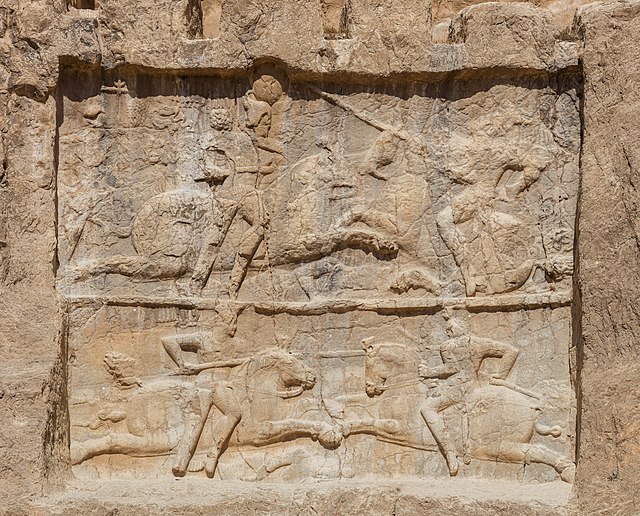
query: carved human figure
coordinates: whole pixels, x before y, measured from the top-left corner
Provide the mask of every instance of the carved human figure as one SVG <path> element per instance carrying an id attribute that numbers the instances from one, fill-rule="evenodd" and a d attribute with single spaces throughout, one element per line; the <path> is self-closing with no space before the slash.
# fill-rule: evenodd
<path id="1" fill-rule="evenodd" d="M 241 407 L 231 384 L 223 381 L 215 381 L 210 377 L 205 380 L 206 385 L 201 401 L 199 417 L 188 420 L 176 453 L 176 461 L 172 468 L 173 474 L 177 476 L 184 476 L 197 447 L 201 435 L 212 408 L 215 407 L 223 414 L 216 423 L 215 441 L 207 456 L 205 467 L 206 474 L 210 477 L 214 476 L 219 456 L 225 451 L 231 435 L 242 417 Z M 233 334 L 226 325 L 216 325 L 212 333 L 205 335 L 201 333 L 187 334 L 163 337 L 161 342 L 168 355 L 179 368 L 178 373 L 186 375 L 196 375 L 208 368 L 241 365 L 242 361 L 215 363 L 211 362 L 219 357 L 221 341 Z M 185 361 L 184 352 L 196 352 L 200 364 L 193 364 Z"/>
<path id="2" fill-rule="evenodd" d="M 439 349 L 442 365 L 431 367 L 424 363 L 419 365 L 419 376 L 425 380 L 433 380 L 427 399 L 421 404 L 420 412 L 446 461 L 451 476 L 457 475 L 459 467 L 454 445 L 450 439 L 448 430 L 440 413 L 447 408 L 465 402 L 468 394 L 476 387 L 483 360 L 490 358 L 498 359 L 493 368 L 490 380 L 506 380 L 519 354 L 517 348 L 508 344 L 488 339 L 469 336 L 467 329 L 455 319 L 447 315 L 446 329 L 449 338 Z"/>
<path id="3" fill-rule="evenodd" d="M 365 389 L 368 396 L 384 399 L 377 418 L 349 419 L 341 431 L 345 437 L 360 433 L 369 434 L 419 449 L 425 444 L 412 419 L 420 413 L 431 431 L 435 429 L 442 454 L 449 459 L 450 473 L 457 472 L 458 458 L 453 450 L 456 443 L 449 440 L 447 427 L 441 420 L 445 407 L 462 406 L 465 415 L 462 424 L 462 450 L 466 462 L 472 458 L 488 461 L 522 464 L 537 463 L 552 466 L 564 481 L 572 483 L 576 468 L 571 458 L 541 444 L 531 442 L 535 434 L 557 438 L 563 434 L 561 425 L 547 425 L 539 422 L 545 411 L 545 403 L 541 396 L 506 380 L 517 356 L 517 350 L 503 343 L 471 336 L 452 337 L 444 346 L 445 359 L 439 354 L 443 365 L 432 368 L 421 363 L 421 355 L 416 346 L 384 342 L 374 344 L 371 338 L 362 342 L 365 353 Z M 431 396 L 420 394 L 424 386 L 419 379 L 420 372 L 431 380 Z M 458 331 L 453 331 L 452 335 L 467 335 L 462 325 L 457 323 Z M 494 359 L 490 365 L 485 363 L 488 358 Z M 401 397 L 404 403 L 396 402 Z"/>
<path id="4" fill-rule="evenodd" d="M 228 285 L 224 289 L 230 298 L 236 298 L 255 254 L 265 237 L 265 233 L 269 220 L 269 213 L 265 205 L 263 178 L 279 171 L 284 161 L 282 144 L 277 137 L 278 130 L 273 123 L 275 105 L 284 95 L 283 86 L 277 78 L 267 73 L 263 73 L 253 83 L 252 89 L 248 91 L 242 101 L 246 116 L 246 132 L 252 142 L 257 154 L 257 162 L 255 167 L 234 168 L 232 176 L 217 174 L 215 168 L 208 169 L 202 178 L 197 179 L 210 183 L 216 197 L 227 198 L 228 211 L 222 238 L 206 241 L 191 278 L 191 290 L 197 294 L 204 288 L 214 264 L 217 250 L 234 220 L 242 220 L 250 226 L 242 235 L 236 246 L 236 254 Z"/>
<path id="5" fill-rule="evenodd" d="M 173 452 L 177 455 L 172 471 L 178 476 L 205 469 L 208 476 L 214 475 L 219 457 L 225 450 L 231 434 L 235 436 L 237 444 L 258 447 L 306 437 L 318 442 L 327 449 L 335 449 L 344 437 L 337 426 L 328 422 L 320 410 L 315 418 L 300 418 L 299 407 L 294 400 L 315 385 L 316 377 L 308 366 L 297 357 L 281 347 L 267 347 L 247 357 L 227 360 L 201 361 L 216 357 L 216 346 L 224 336 L 220 331 L 212 334 L 198 333 L 169 336 L 162 340 L 165 348 L 180 366 L 181 379 L 174 374 L 146 379 L 135 391 L 116 387 L 119 394 L 99 408 L 97 415 L 92 409 L 89 419 L 71 424 L 86 438 L 71 440 L 71 464 L 77 464 L 102 454 L 127 454 L 135 456 L 157 456 Z M 206 423 L 214 406 L 224 414 L 213 422 L 211 434 L 213 441 L 205 460 L 192 461 Z M 221 367 L 232 368 L 224 382 L 204 372 Z M 183 355 L 190 348 L 202 357 L 197 363 L 190 363 Z M 185 428 L 180 438 L 173 432 L 174 428 Z M 198 376 L 192 380 L 185 375 Z"/>
<path id="6" fill-rule="evenodd" d="M 520 195 L 535 183 L 554 158 L 542 145 L 535 144 L 525 153 L 508 150 L 486 159 L 491 165 L 480 170 L 469 170 L 452 166 L 447 171 L 453 184 L 463 185 L 464 189 L 452 198 L 451 204 L 440 211 L 436 218 L 439 233 L 452 254 L 462 274 L 467 296 L 473 296 L 478 292 L 486 294 L 502 293 L 518 289 L 529 279 L 537 266 L 543 267 L 542 256 L 535 255 L 541 235 L 533 224 L 528 224 L 513 213 L 513 209 L 506 211 L 497 205 L 509 205 L 513 208 Z"/>
<path id="7" fill-rule="evenodd" d="M 414 289 L 423 289 L 435 295 L 439 295 L 444 284 L 434 275 L 434 263 L 437 258 L 431 236 L 437 234 L 432 211 L 433 204 L 427 164 L 427 152 L 419 138 L 406 132 L 386 130 L 381 132 L 363 160 L 364 172 L 381 182 L 380 189 L 385 193 L 375 202 L 375 208 L 370 207 L 365 210 L 357 207 L 350 212 L 351 218 L 364 222 L 397 241 L 401 260 L 411 263 L 411 268 L 400 271 L 389 286 L 391 290 L 399 293 Z"/>

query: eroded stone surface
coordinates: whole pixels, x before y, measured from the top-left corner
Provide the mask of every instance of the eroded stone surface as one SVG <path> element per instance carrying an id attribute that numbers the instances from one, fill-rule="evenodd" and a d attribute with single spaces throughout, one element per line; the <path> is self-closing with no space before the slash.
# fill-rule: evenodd
<path id="1" fill-rule="evenodd" d="M 574 405 L 569 366 L 572 247 L 578 180 L 579 123 L 576 83 L 568 76 L 486 81 L 457 80 L 433 85 L 397 82 L 368 88 L 291 80 L 286 69 L 267 62 L 238 77 L 177 77 L 116 71 L 105 74 L 68 69 L 62 81 L 63 111 L 59 134 L 59 288 L 69 305 L 71 460 L 76 476 L 92 478 L 203 474 L 215 478 L 254 481 L 410 476 L 486 476 L 526 481 L 573 480 Z"/>
<path id="2" fill-rule="evenodd" d="M 179 1 L 39 0 L 0 5 L 0 203 L 1 351 L 6 371 L 0 380 L 1 456 L 0 489 L 13 514 L 119 511 L 134 514 L 220 511 L 413 513 L 430 510 L 472 513 L 560 513 L 632 507 L 635 439 L 633 375 L 633 217 L 634 67 L 631 41 L 637 24 L 637 1 L 609 2 L 580 9 L 572 29 L 572 13 L 581 2 L 476 2 L 192 0 Z M 578 449 L 576 505 L 567 504 Z M 205 487 L 229 496 L 198 496 Z M 127 504 L 117 500 L 129 490 L 136 494 Z M 63 490 L 35 500 L 54 485 Z"/>

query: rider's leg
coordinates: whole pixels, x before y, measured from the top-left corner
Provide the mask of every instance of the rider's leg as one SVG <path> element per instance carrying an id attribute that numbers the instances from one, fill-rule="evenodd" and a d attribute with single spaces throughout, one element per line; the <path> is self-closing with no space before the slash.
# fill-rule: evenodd
<path id="1" fill-rule="evenodd" d="M 475 295 L 476 285 L 472 278 L 470 278 L 465 258 L 464 236 L 458 230 L 456 224 L 456 219 L 452 207 L 447 207 L 439 212 L 436 217 L 436 225 L 439 233 L 446 246 L 450 250 L 459 269 L 464 283 L 467 296 L 471 297 Z"/>
<path id="2" fill-rule="evenodd" d="M 447 406 L 440 397 L 433 397 L 428 399 L 421 405 L 420 412 L 446 461 L 451 476 L 457 475 L 459 467 L 455 449 L 451 441 L 445 424 L 439 412 Z"/>
<path id="3" fill-rule="evenodd" d="M 230 277 L 228 289 L 228 293 L 231 298 L 235 299 L 247 273 L 248 268 L 257 250 L 264 238 L 264 228 L 260 225 L 256 225 L 247 230 L 243 235 L 239 245 Z"/>
<path id="4" fill-rule="evenodd" d="M 213 398 L 213 404 L 223 414 L 215 423 L 213 431 L 214 439 L 214 443 L 207 455 L 207 459 L 205 465 L 205 472 L 209 478 L 213 478 L 216 470 L 219 457 L 226 450 L 230 438 L 241 418 L 241 408 L 236 396 L 230 384 L 221 381 L 214 389 Z"/>

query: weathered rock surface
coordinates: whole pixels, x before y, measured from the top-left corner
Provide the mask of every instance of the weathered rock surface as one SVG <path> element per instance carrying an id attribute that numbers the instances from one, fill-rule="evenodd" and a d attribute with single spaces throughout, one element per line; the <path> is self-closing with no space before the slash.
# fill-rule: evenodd
<path id="1" fill-rule="evenodd" d="M 636 315 L 637 266 L 636 195 L 639 66 L 634 44 L 640 34 L 640 2 L 509 2 L 373 0 L 266 1 L 262 0 L 19 0 L 0 2 L 0 356 L 0 493 L 6 514 L 240 514 L 416 514 L 424 512 L 486 514 L 634 513 L 638 454 Z"/>
<path id="2" fill-rule="evenodd" d="M 638 201 L 636 186 L 640 156 L 637 143 L 640 138 L 639 112 L 640 98 L 636 85 L 640 75 L 636 44 L 640 31 L 640 5 L 631 1 L 585 8 L 579 15 L 578 26 L 584 41 L 584 139 L 581 165 L 582 181 L 578 229 L 578 284 L 581 300 L 575 311 L 581 315 L 581 325 L 578 362 L 581 403 L 579 461 L 580 465 L 576 492 L 581 512 L 597 506 L 609 514 L 631 514 L 637 511 L 638 497 L 636 485 L 640 441 L 638 407 L 640 393 L 637 386 L 638 368 L 638 319 L 636 303 L 638 283 Z"/>

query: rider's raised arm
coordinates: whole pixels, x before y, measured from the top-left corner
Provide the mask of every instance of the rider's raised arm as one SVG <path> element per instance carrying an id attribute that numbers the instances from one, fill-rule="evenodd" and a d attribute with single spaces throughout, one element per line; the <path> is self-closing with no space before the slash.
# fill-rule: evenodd
<path id="1" fill-rule="evenodd" d="M 182 351 L 195 352 L 202 350 L 203 344 L 202 335 L 198 334 L 186 334 L 184 335 L 180 335 L 168 336 L 161 338 L 162 345 L 167 353 L 178 367 L 185 368 L 185 363 Z"/>
<path id="2" fill-rule="evenodd" d="M 507 343 L 479 337 L 471 337 L 471 357 L 477 374 L 480 370 L 482 363 L 485 358 L 494 358 L 498 359 L 497 365 L 493 368 L 492 377 L 497 379 L 506 380 L 515 363 L 519 354 L 519 350 L 512 345 Z"/>

